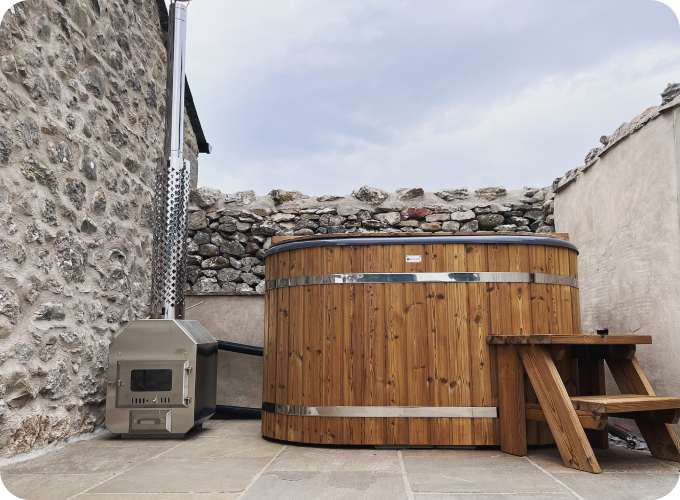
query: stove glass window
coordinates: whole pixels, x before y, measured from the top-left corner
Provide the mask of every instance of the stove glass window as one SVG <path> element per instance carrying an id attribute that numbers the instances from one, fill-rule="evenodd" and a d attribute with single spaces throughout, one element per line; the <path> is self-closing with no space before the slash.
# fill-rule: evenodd
<path id="1" fill-rule="evenodd" d="M 172 369 L 147 369 L 143 370 L 131 370 L 131 381 L 130 388 L 132 392 L 164 392 L 172 390 Z"/>

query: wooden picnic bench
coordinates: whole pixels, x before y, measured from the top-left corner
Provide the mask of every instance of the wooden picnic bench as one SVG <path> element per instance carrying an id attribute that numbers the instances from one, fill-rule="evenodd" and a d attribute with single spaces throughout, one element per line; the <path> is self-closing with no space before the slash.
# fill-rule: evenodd
<path id="1" fill-rule="evenodd" d="M 634 419 L 653 457 L 680 462 L 680 441 L 672 425 L 680 421 L 680 398 L 656 396 L 635 355 L 637 344 L 652 344 L 651 336 L 639 335 L 493 335 L 487 337 L 487 343 L 497 347 L 499 394 L 499 413 L 501 432 L 501 451 L 522 457 L 527 454 L 527 421 L 547 422 L 565 465 L 575 469 L 596 473 L 602 472 L 592 448 L 608 448 L 607 416 Z M 578 396 L 570 396 L 555 363 L 564 357 L 567 350 L 578 363 Z M 618 395 L 606 395 L 604 364 L 606 362 L 622 394 Z M 525 372 L 540 404 L 526 404 L 524 376 Z"/>

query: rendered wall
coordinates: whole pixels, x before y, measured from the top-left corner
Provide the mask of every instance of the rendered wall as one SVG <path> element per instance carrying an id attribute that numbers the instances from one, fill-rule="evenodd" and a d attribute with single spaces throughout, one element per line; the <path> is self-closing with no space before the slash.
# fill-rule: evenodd
<path id="1" fill-rule="evenodd" d="M 156 158 L 162 156 L 165 119 L 165 49 L 156 0 L 30 0 L 16 4 L 0 23 L 0 337 L 0 456 L 11 456 L 102 425 L 104 417 L 105 380 L 110 339 L 133 319 L 148 317 L 152 210 Z M 186 135 L 187 156 L 197 155 L 195 137 L 189 128 Z"/>
<path id="2" fill-rule="evenodd" d="M 653 336 L 653 346 L 638 346 L 637 356 L 657 395 L 680 396 L 680 244 L 680 216 L 678 198 L 678 184 L 680 136 L 680 108 L 676 107 L 660 115 L 612 147 L 574 181 L 557 192 L 555 200 L 556 231 L 570 233 L 572 242 L 579 248 L 579 279 L 584 334 L 595 333 L 595 329 L 609 329 L 609 334 L 644 334 Z M 610 379 L 608 390 L 614 391 L 615 386 Z"/>
<path id="3" fill-rule="evenodd" d="M 188 292 L 186 302 L 186 319 L 197 319 L 216 339 L 243 344 L 262 347 L 264 338 L 264 296 L 255 294 L 239 296 L 228 292 L 202 293 Z M 218 358 L 217 404 L 221 405 L 260 408 L 262 403 L 262 388 L 263 358 L 224 351 L 220 351 Z"/>

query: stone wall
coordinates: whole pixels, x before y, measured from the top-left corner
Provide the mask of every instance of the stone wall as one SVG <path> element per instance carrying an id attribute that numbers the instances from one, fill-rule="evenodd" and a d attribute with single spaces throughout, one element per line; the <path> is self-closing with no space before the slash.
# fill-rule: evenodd
<path id="1" fill-rule="evenodd" d="M 296 191 L 275 190 L 265 196 L 258 197 L 252 190 L 226 195 L 216 189 L 204 187 L 192 191 L 189 219 L 188 262 L 188 281 L 185 289 L 197 292 L 215 292 L 264 293 L 264 256 L 274 235 L 309 235 L 313 234 L 423 232 L 437 233 L 476 232 L 480 231 L 545 233 L 554 231 L 553 199 L 555 195 L 550 188 L 526 187 L 522 190 L 508 191 L 502 187 L 481 188 L 470 194 L 467 188 L 444 189 L 435 193 L 425 192 L 420 188 L 405 188 L 393 193 L 365 186 L 346 196 L 331 196 L 309 197 Z"/>
<path id="2" fill-rule="evenodd" d="M 11 456 L 75 434 L 92 430 L 104 420 L 105 379 L 109 342 L 131 319 L 148 317 L 153 189 L 156 158 L 162 156 L 164 133 L 166 53 L 156 0 L 28 0 L 18 4 L 3 17 L 0 30 L 0 266 L 0 455 Z M 198 152 L 191 128 L 186 129 L 187 156 L 194 160 Z"/>

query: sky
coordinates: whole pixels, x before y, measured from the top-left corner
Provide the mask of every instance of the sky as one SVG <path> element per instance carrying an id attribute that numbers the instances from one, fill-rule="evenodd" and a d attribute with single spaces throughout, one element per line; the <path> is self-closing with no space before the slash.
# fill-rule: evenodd
<path id="1" fill-rule="evenodd" d="M 525 185 L 544 186 L 580 164 L 590 149 L 599 145 L 599 138 L 661 100 L 659 95 L 669 82 L 680 82 L 680 23 L 670 7 L 653 0 L 341 0 L 193 0 L 188 10 L 187 73 L 205 135 L 214 152 L 199 157 L 199 186 L 212 186 L 228 193 L 250 189 L 263 196 L 273 189 L 298 190 L 308 195 L 345 194 L 365 184 L 391 191 L 404 187 L 421 187 L 431 192 L 443 188 L 501 186 L 515 190 Z"/>

